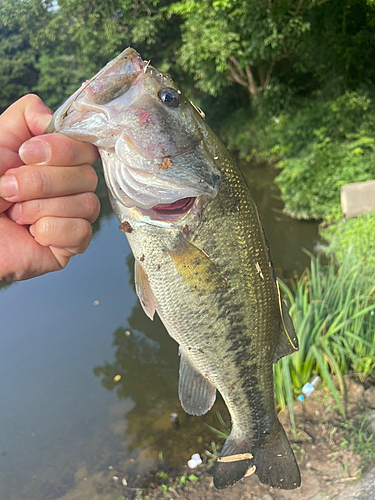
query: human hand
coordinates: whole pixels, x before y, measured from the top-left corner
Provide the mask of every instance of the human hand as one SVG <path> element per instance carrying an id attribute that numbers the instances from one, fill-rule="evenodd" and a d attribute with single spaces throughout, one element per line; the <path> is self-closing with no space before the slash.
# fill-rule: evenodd
<path id="1" fill-rule="evenodd" d="M 64 268 L 71 257 L 85 251 L 90 241 L 92 232 L 91 225 L 99 215 L 100 206 L 99 201 L 94 193 L 97 183 L 97 177 L 92 165 L 98 158 L 98 151 L 93 145 L 76 141 L 61 134 L 52 134 L 42 135 L 50 122 L 52 113 L 39 97 L 28 94 L 10 106 L 0 117 L 0 280 L 14 281 L 26 279 Z"/>

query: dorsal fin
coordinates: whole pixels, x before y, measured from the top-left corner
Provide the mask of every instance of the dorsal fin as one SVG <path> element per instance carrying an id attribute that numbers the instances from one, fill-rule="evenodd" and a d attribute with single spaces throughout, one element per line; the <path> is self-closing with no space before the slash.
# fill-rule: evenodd
<path id="1" fill-rule="evenodd" d="M 195 367 L 187 354 L 180 348 L 179 352 L 181 357 L 180 361 L 179 380 L 179 396 L 182 407 L 188 414 L 199 416 L 204 414 L 212 408 L 216 398 L 216 389 Z"/>
<path id="2" fill-rule="evenodd" d="M 281 298 L 280 290 L 273 264 L 271 259 L 271 255 L 267 237 L 258 212 L 257 211 L 259 223 L 261 225 L 265 246 L 266 255 L 268 259 L 271 276 L 275 283 L 279 306 L 281 321 L 279 338 L 276 347 L 274 358 L 274 364 L 283 357 L 298 351 L 298 341 L 291 317 L 290 318 L 289 312 L 287 307 Z"/>
<path id="3" fill-rule="evenodd" d="M 290 317 L 288 309 L 284 303 L 281 298 L 279 286 L 277 280 L 276 283 L 279 304 L 281 319 L 281 325 L 279 339 L 277 344 L 275 353 L 274 362 L 275 363 L 281 358 L 288 355 L 298 351 L 298 341 L 291 317 Z"/>
<path id="4" fill-rule="evenodd" d="M 150 286 L 148 278 L 146 274 L 138 260 L 135 260 L 135 284 L 136 292 L 141 304 L 144 311 L 149 318 L 153 320 L 154 315 L 156 308 L 156 300 Z"/>

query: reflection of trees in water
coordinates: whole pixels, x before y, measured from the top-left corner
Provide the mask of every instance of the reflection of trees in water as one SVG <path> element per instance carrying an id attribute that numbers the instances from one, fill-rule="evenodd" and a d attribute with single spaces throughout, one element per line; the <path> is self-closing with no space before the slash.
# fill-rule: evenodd
<path id="1" fill-rule="evenodd" d="M 204 450 L 215 437 L 204 424 L 206 421 L 217 428 L 218 424 L 214 410 L 204 417 L 191 417 L 181 409 L 178 398 L 178 350 L 176 342 L 171 339 L 157 315 L 152 323 L 147 317 L 138 303 L 133 309 L 128 320 L 128 327 L 120 327 L 114 333 L 115 360 L 111 363 L 106 362 L 102 365 L 94 368 L 94 374 L 102 379 L 103 386 L 110 391 L 116 391 L 118 399 L 131 398 L 136 405 L 124 416 L 127 421 L 126 433 L 130 438 L 130 450 L 136 448 L 147 449 L 147 455 L 156 458 L 161 450 L 164 458 L 172 465 L 186 461 L 192 453 Z M 181 424 L 178 430 L 173 428 L 169 420 L 170 412 L 178 412 Z M 127 261 L 133 281 L 133 258 L 129 257 Z M 222 400 L 215 405 L 224 413 Z"/>
<path id="2" fill-rule="evenodd" d="M 13 283 L 3 282 L 5 281 L 0 281 L 0 290 L 3 289 L 4 289 L 12 284 Z"/>

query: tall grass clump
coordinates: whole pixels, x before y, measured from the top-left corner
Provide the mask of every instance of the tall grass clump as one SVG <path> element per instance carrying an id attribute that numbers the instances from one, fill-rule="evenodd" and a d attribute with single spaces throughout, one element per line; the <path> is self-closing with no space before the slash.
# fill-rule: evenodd
<path id="1" fill-rule="evenodd" d="M 289 407 L 292 426 L 294 426 L 293 401 L 313 375 L 319 374 L 330 390 L 342 415 L 346 416 L 340 395 L 344 393 L 343 376 L 351 371 L 363 380 L 373 375 L 375 368 L 375 287 L 364 291 L 361 280 L 362 264 L 352 266 L 349 256 L 338 269 L 333 261 L 326 265 L 322 264 L 319 257 L 311 256 L 311 264 L 297 281 L 291 283 L 290 288 L 280 280 L 279 285 L 293 321 L 299 342 L 299 351 L 280 360 L 274 368 L 276 402 L 282 408 Z"/>

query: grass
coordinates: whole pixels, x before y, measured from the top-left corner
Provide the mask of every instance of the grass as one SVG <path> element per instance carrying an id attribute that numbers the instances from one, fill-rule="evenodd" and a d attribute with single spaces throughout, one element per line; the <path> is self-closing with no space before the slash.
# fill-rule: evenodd
<path id="1" fill-rule="evenodd" d="M 295 398 L 301 391 L 303 385 L 309 381 L 313 375 L 320 375 L 334 398 L 341 414 L 345 418 L 345 412 L 342 402 L 342 396 L 345 390 L 343 376 L 352 371 L 363 380 L 373 375 L 375 368 L 375 318 L 374 289 L 364 291 L 361 280 L 362 265 L 350 266 L 348 258 L 339 268 L 332 262 L 323 266 L 319 257 L 311 256 L 311 263 L 298 280 L 292 283 L 290 288 L 280 280 L 279 285 L 294 323 L 299 341 L 299 352 L 280 360 L 274 368 L 275 390 L 276 403 L 283 409 L 288 406 L 293 429 L 295 426 L 293 406 Z M 334 380 L 338 382 L 337 387 Z"/>

